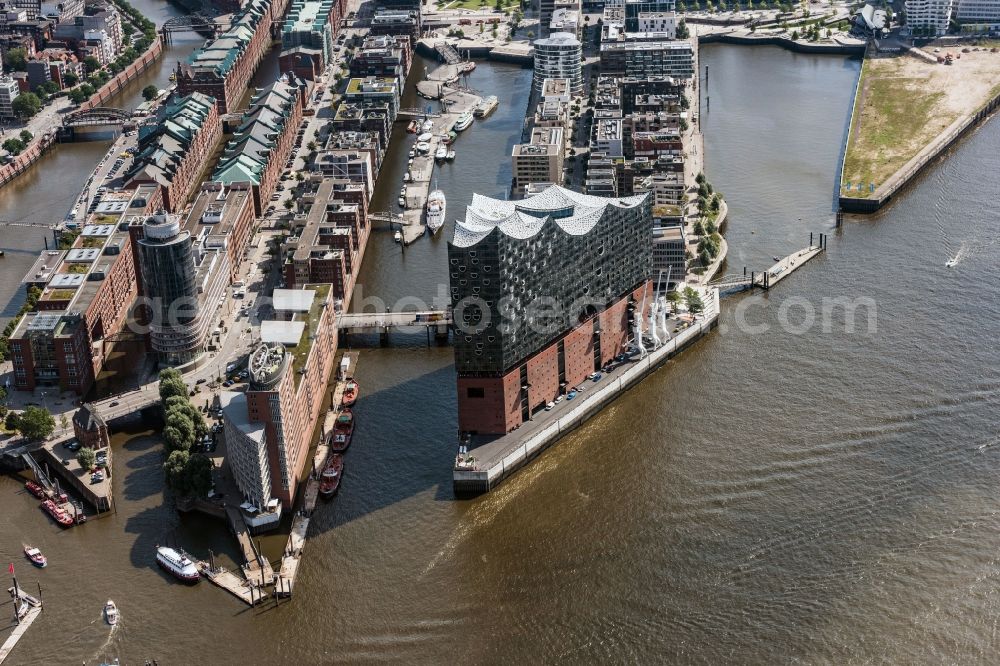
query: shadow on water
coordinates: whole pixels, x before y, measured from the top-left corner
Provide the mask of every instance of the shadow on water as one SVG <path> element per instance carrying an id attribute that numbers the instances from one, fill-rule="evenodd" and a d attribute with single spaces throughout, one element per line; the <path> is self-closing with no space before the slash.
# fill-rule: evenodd
<path id="1" fill-rule="evenodd" d="M 325 503 L 321 500 L 310 526 L 310 536 L 317 536 L 433 489 L 435 501 L 453 501 L 451 472 L 456 428 L 454 394 L 450 391 L 442 392 L 442 388 L 454 385 L 454 366 L 447 366 L 361 397 L 354 409 L 357 424 L 351 447 L 346 455 L 343 484 L 337 498 Z M 426 401 L 426 409 L 412 410 L 413 401 Z"/>

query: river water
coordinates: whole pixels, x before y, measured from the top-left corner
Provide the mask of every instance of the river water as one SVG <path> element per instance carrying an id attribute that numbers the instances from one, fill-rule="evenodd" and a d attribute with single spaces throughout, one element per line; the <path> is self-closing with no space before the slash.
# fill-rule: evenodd
<path id="1" fill-rule="evenodd" d="M 152 563 L 153 546 L 174 539 L 200 554 L 233 552 L 222 530 L 206 519 L 179 518 L 161 494 L 160 447 L 148 432 L 115 436 L 117 514 L 64 533 L 51 525 L 13 479 L 1 479 L 0 554 L 18 562 L 21 539 L 33 541 L 51 557 L 45 572 L 18 568 L 27 589 L 41 581 L 47 609 L 16 650 L 15 663 L 93 663 L 102 656 L 164 663 L 515 662 L 607 663 L 944 662 L 990 661 L 996 652 L 1000 531 L 995 481 L 1000 465 L 996 413 L 1000 397 L 1000 350 L 988 342 L 1000 333 L 1000 308 L 994 287 L 998 253 L 988 202 L 1000 196 L 1000 183 L 977 176 L 1000 170 L 1000 124 L 989 122 L 880 216 L 853 220 L 834 231 L 832 211 L 840 149 L 859 66 L 857 61 L 720 45 L 703 49 L 712 108 L 705 116 L 707 176 L 729 200 L 730 270 L 757 269 L 807 243 L 809 232 L 831 232 L 829 250 L 767 295 L 728 298 L 719 330 L 653 375 L 487 497 L 455 501 L 449 480 L 456 430 L 453 366 L 449 347 L 427 347 L 423 336 L 395 335 L 391 348 L 364 346 L 357 375 L 364 393 L 356 409 L 358 426 L 339 498 L 316 512 L 295 599 L 277 608 L 249 610 L 206 582 L 192 589 L 171 583 Z M 457 140 L 458 159 L 439 176 L 449 202 L 449 221 L 461 215 L 473 191 L 501 195 L 509 177 L 509 149 L 519 133 L 529 70 L 480 64 L 471 84 L 500 96 L 500 108 Z M 373 235 L 361 279 L 366 296 L 432 298 L 445 278 L 446 235 L 419 241 L 403 253 L 386 232 Z M 858 307 L 854 330 L 849 332 L 841 307 L 822 323 L 824 303 L 839 297 Z M 123 612 L 123 623 L 111 633 L 99 617 L 109 595 Z M 389 206 L 400 183 L 394 177 L 380 184 L 375 209 Z"/>

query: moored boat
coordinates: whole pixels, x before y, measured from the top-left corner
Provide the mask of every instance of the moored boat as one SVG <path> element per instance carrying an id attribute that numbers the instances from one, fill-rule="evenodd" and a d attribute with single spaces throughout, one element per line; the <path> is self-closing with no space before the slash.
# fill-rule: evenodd
<path id="1" fill-rule="evenodd" d="M 421 142 L 416 144 L 416 148 L 419 153 L 424 154 L 428 153 L 430 149 L 430 144 L 426 142 Z"/>
<path id="2" fill-rule="evenodd" d="M 44 500 L 41 504 L 41 506 L 57 523 L 64 527 L 68 527 L 73 525 L 74 521 L 72 516 L 51 500 Z"/>
<path id="3" fill-rule="evenodd" d="M 464 74 L 468 74 L 475 70 L 476 66 L 476 63 L 472 61 L 467 61 L 458 66 L 458 71 Z"/>
<path id="4" fill-rule="evenodd" d="M 342 405 L 345 407 L 349 407 L 354 405 L 357 399 L 359 392 L 359 384 L 352 378 L 348 378 L 344 391 L 342 399 Z"/>
<path id="5" fill-rule="evenodd" d="M 322 497 L 327 498 L 332 497 L 339 490 L 344 464 L 343 456 L 339 453 L 333 453 L 330 456 L 321 474 L 319 492 Z"/>
<path id="6" fill-rule="evenodd" d="M 200 574 L 197 567 L 188 555 L 182 551 L 167 547 L 157 547 L 156 559 L 158 564 L 165 570 L 179 580 L 190 583 L 197 583 L 200 579 Z"/>
<path id="7" fill-rule="evenodd" d="M 426 207 L 426 224 L 433 234 L 444 225 L 446 210 L 446 199 L 443 191 L 436 189 L 428 195 Z"/>
<path id="8" fill-rule="evenodd" d="M 336 453 L 343 453 L 351 444 L 355 422 L 354 422 L 352 409 L 346 408 L 341 411 L 336 420 L 331 435 L 330 447 L 332 451 Z"/>
<path id="9" fill-rule="evenodd" d="M 116 604 L 110 598 L 106 603 L 104 609 L 104 616 L 106 621 L 109 625 L 114 626 L 118 623 L 120 616 Z"/>
<path id="10" fill-rule="evenodd" d="M 418 125 L 416 120 L 411 120 L 407 127 L 407 132 L 410 133 L 416 133 L 418 129 Z"/>
<path id="11" fill-rule="evenodd" d="M 422 132 L 430 132 L 433 128 L 433 121 L 429 119 L 423 122 L 420 128 Z"/>
<path id="12" fill-rule="evenodd" d="M 498 97 L 495 95 L 490 95 L 481 101 L 479 105 L 476 108 L 474 114 L 477 117 L 482 118 L 487 116 L 495 109 L 498 104 Z"/>
<path id="13" fill-rule="evenodd" d="M 435 159 L 439 161 L 444 161 L 447 156 L 447 148 L 444 144 L 440 144 L 435 153 Z"/>
<path id="14" fill-rule="evenodd" d="M 33 565 L 39 568 L 43 568 L 47 566 L 47 559 L 38 548 L 25 544 L 23 547 L 23 551 L 26 557 L 31 561 Z"/>
<path id="15" fill-rule="evenodd" d="M 451 161 L 452 161 L 456 158 L 457 154 L 455 150 L 449 150 L 446 156 L 446 160 Z"/>
<path id="16" fill-rule="evenodd" d="M 29 480 L 25 482 L 25 489 L 38 499 L 45 499 L 45 489 L 39 484 Z"/>
<path id="17" fill-rule="evenodd" d="M 469 109 L 460 115 L 452 129 L 459 132 L 466 130 L 472 123 L 474 116 L 473 117 L 474 109 Z"/>

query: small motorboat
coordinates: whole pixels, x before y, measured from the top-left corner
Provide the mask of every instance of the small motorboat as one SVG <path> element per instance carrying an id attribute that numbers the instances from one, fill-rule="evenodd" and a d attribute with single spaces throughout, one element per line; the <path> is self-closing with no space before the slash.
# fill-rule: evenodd
<path id="1" fill-rule="evenodd" d="M 406 206 L 406 198 L 402 196 L 400 196 L 397 201 L 398 206 L 401 208 L 405 208 Z"/>
<path id="2" fill-rule="evenodd" d="M 345 407 L 350 407 L 354 405 L 358 397 L 359 391 L 359 384 L 352 378 L 348 378 L 344 391 L 342 399 L 342 405 Z"/>
<path id="3" fill-rule="evenodd" d="M 401 243 L 403 239 L 402 235 L 400 231 L 396 231 L 394 234 L 394 241 L 398 243 Z"/>
<path id="4" fill-rule="evenodd" d="M 429 132 L 424 132 L 417 137 L 417 142 L 425 143 L 430 141 L 433 137 L 433 134 Z"/>
<path id="5" fill-rule="evenodd" d="M 448 150 L 446 146 L 442 144 L 437 149 L 435 153 L 435 159 L 438 161 L 442 161 L 446 160 Z"/>
<path id="6" fill-rule="evenodd" d="M 774 256 L 772 257 L 773 261 L 778 262 L 780 261 L 780 258 L 776 256 Z"/>
<path id="7" fill-rule="evenodd" d="M 43 568 L 47 566 L 47 559 L 38 548 L 25 544 L 23 547 L 23 551 L 25 555 L 33 565 L 39 568 Z"/>
<path id="8" fill-rule="evenodd" d="M 39 484 L 29 480 L 25 482 L 25 489 L 38 499 L 45 499 L 45 489 Z"/>
<path id="9" fill-rule="evenodd" d="M 104 616 L 106 621 L 109 625 L 114 626 L 119 622 L 120 616 L 116 605 L 113 601 L 109 599 L 104 606 Z"/>
<path id="10" fill-rule="evenodd" d="M 412 181 L 412 176 L 410 172 L 409 171 L 404 174 L 403 179 L 404 182 L 407 183 Z"/>
<path id="11" fill-rule="evenodd" d="M 945 266 L 949 268 L 953 267 L 958 264 L 958 259 L 957 257 L 949 259 L 946 263 Z"/>
<path id="12" fill-rule="evenodd" d="M 338 453 L 332 453 L 320 476 L 320 483 L 319 492 L 322 497 L 329 498 L 338 492 L 342 476 L 344 462 L 342 454 Z"/>
<path id="13" fill-rule="evenodd" d="M 423 123 L 420 129 L 423 133 L 430 132 L 433 128 L 433 121 L 427 118 Z"/>
<path id="14" fill-rule="evenodd" d="M 458 69 L 459 73 L 468 74 L 475 70 L 476 66 L 476 63 L 471 61 L 466 61 L 459 66 Z"/>
<path id="15" fill-rule="evenodd" d="M 449 161 L 454 161 L 457 155 L 456 151 L 454 150 L 449 150 L 446 155 L 446 160 Z"/>
<path id="16" fill-rule="evenodd" d="M 342 453 L 346 451 L 352 440 L 354 425 L 353 414 L 351 409 L 345 408 L 338 416 L 332 432 L 331 443 L 331 450 L 336 453 Z"/>
<path id="17" fill-rule="evenodd" d="M 416 148 L 419 153 L 423 154 L 427 154 L 430 149 L 430 144 L 427 142 L 421 142 L 416 144 Z"/>
<path id="18" fill-rule="evenodd" d="M 408 154 L 408 157 L 411 159 L 415 157 L 416 155 L 417 154 L 415 149 L 411 149 Z"/>
<path id="19" fill-rule="evenodd" d="M 408 124 L 406 132 L 411 133 L 416 133 L 418 129 L 418 125 L 416 120 L 413 120 Z"/>

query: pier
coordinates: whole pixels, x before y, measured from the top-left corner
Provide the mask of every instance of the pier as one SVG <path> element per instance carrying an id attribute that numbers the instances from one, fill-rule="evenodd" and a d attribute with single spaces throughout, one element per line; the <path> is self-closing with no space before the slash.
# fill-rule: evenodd
<path id="1" fill-rule="evenodd" d="M 674 317 L 667 320 L 667 335 L 671 337 L 660 346 L 645 354 L 617 364 L 602 375 L 597 383 L 585 378 L 577 387 L 576 397 L 561 399 L 552 409 L 538 412 L 516 430 L 501 436 L 473 438 L 468 447 L 468 451 L 457 456 L 453 470 L 453 486 L 456 494 L 466 496 L 487 493 L 566 434 L 577 428 L 672 357 L 705 335 L 716 326 L 720 310 L 718 289 L 708 288 L 703 295 L 704 312 L 696 317 Z"/>
<path id="2" fill-rule="evenodd" d="M 748 273 L 745 268 L 742 274 L 730 274 L 712 281 L 708 285 L 718 289 L 723 293 L 731 293 L 756 288 L 768 290 L 784 279 L 793 272 L 818 255 L 826 250 L 827 234 L 819 234 L 817 246 L 812 244 L 813 236 L 810 237 L 810 245 L 805 248 L 779 259 L 768 269 L 760 272 L 752 271 Z"/>
<path id="3" fill-rule="evenodd" d="M 17 617 L 15 625 L 11 633 L 0 647 L 0 664 L 3 664 L 18 643 L 41 613 L 43 608 L 40 600 L 26 593 L 16 585 L 7 590 L 15 607 L 14 612 Z"/>
<path id="4" fill-rule="evenodd" d="M 433 124 L 429 132 L 432 136 L 427 153 L 414 155 L 409 170 L 411 181 L 405 184 L 406 188 L 405 205 L 399 216 L 400 231 L 404 247 L 421 237 L 425 231 L 424 216 L 427 199 L 432 188 L 436 152 L 460 116 L 467 111 L 472 111 L 481 101 L 481 97 L 469 91 L 454 87 L 460 76 L 458 65 L 443 65 L 432 72 L 425 81 L 418 82 L 418 93 L 424 98 L 439 100 L 441 109 L 438 115 L 428 114 L 425 118 Z M 422 129 L 417 133 L 424 133 Z"/>
<path id="5" fill-rule="evenodd" d="M 301 508 L 294 517 L 290 534 L 281 562 L 275 590 L 275 595 L 288 597 L 292 594 L 306 542 L 309 523 L 316 507 L 319 489 L 319 474 L 325 465 L 329 452 L 328 435 L 333 429 L 336 421 L 346 384 L 346 378 L 352 375 L 356 368 L 359 356 L 357 352 L 346 352 L 343 357 L 348 361 L 345 372 L 337 380 L 332 393 L 330 408 L 326 414 L 312 462 L 312 471 L 306 484 Z"/>

